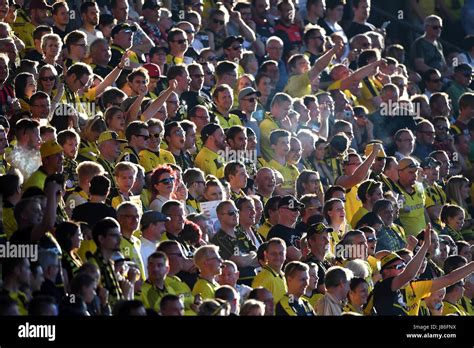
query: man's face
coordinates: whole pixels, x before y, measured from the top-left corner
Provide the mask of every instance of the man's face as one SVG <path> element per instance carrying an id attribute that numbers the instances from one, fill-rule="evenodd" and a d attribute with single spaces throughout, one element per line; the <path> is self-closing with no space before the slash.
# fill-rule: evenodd
<path id="1" fill-rule="evenodd" d="M 118 0 L 116 4 L 116 8 L 112 9 L 112 13 L 117 20 L 118 23 L 127 21 L 128 16 L 129 6 L 127 1 L 123 0 Z"/>
<path id="2" fill-rule="evenodd" d="M 411 154 L 413 151 L 415 143 L 414 137 L 409 133 L 407 132 L 402 132 L 404 133 L 400 134 L 399 138 L 396 142 L 398 150 L 402 153 L 409 154 Z"/>
<path id="3" fill-rule="evenodd" d="M 183 269 L 184 261 L 185 260 L 181 249 L 178 245 L 172 245 L 167 249 L 166 253 L 169 260 L 170 267 L 176 272 L 180 272 Z"/>
<path id="4" fill-rule="evenodd" d="M 289 137 L 280 137 L 277 142 L 276 145 L 272 145 L 272 147 L 274 150 L 276 155 L 281 156 L 285 156 L 289 153 L 290 149 L 290 142 Z"/>
<path id="5" fill-rule="evenodd" d="M 210 251 L 208 256 L 205 261 L 205 266 L 210 274 L 215 275 L 220 275 L 221 271 L 222 259 L 214 250 Z"/>
<path id="6" fill-rule="evenodd" d="M 413 186 L 416 181 L 418 168 L 409 168 L 409 167 L 402 170 L 399 170 L 399 180 L 401 184 L 407 187 L 409 186 Z"/>
<path id="7" fill-rule="evenodd" d="M 281 58 L 283 53 L 283 46 L 279 41 L 273 40 L 267 44 L 266 49 L 268 56 L 271 60 L 274 60 L 278 62 Z"/>
<path id="8" fill-rule="evenodd" d="M 422 127 L 420 131 L 419 130 L 420 136 L 418 139 L 419 143 L 431 145 L 434 143 L 435 137 L 435 130 L 432 124 L 430 123 L 424 123 Z"/>
<path id="9" fill-rule="evenodd" d="M 183 91 L 181 92 L 189 91 L 189 86 L 191 79 L 187 71 L 184 71 L 181 75 L 177 75 L 176 78 L 176 79 L 178 83 L 178 90 Z"/>
<path id="10" fill-rule="evenodd" d="M 178 33 L 174 35 L 173 40 L 169 40 L 170 53 L 175 55 L 179 53 L 180 54 L 185 53 L 188 48 L 188 41 L 186 36 L 182 33 Z"/>
<path id="11" fill-rule="evenodd" d="M 171 132 L 170 136 L 167 137 L 167 140 L 169 140 L 169 144 L 176 148 L 180 149 L 180 150 L 184 148 L 185 140 L 185 132 L 181 126 L 179 126 L 172 129 Z"/>
<path id="12" fill-rule="evenodd" d="M 128 29 L 123 29 L 113 37 L 113 42 L 117 45 L 124 49 L 129 49 L 132 45 L 133 34 L 132 30 Z"/>
<path id="13" fill-rule="evenodd" d="M 203 86 L 205 76 L 202 67 L 198 67 L 200 68 L 194 68 L 193 72 L 190 75 L 191 80 L 190 85 L 190 89 L 197 91 L 201 90 Z"/>
<path id="14" fill-rule="evenodd" d="M 281 20 L 285 22 L 293 22 L 295 16 L 295 12 L 294 7 L 292 4 L 293 3 L 284 3 L 282 6 L 281 11 L 278 12 L 280 12 Z"/>
<path id="15" fill-rule="evenodd" d="M 242 206 L 240 212 L 240 218 L 241 224 L 250 225 L 255 225 L 256 221 L 256 212 L 255 205 L 252 200 L 252 202 L 245 202 Z"/>
<path id="16" fill-rule="evenodd" d="M 431 37 L 438 38 L 440 37 L 442 32 L 443 26 L 442 22 L 437 19 L 433 19 L 426 27 L 426 34 Z"/>
<path id="17" fill-rule="evenodd" d="M 85 58 L 87 51 L 87 47 L 86 40 L 83 38 L 80 39 L 80 40 L 75 43 L 71 45 L 71 53 L 81 61 Z"/>
<path id="18" fill-rule="evenodd" d="M 97 5 L 97 4 L 94 6 L 90 6 L 88 9 L 86 14 L 85 15 L 85 21 L 89 24 L 95 26 L 97 26 L 99 23 L 99 9 Z"/>
<path id="19" fill-rule="evenodd" d="M 184 316 L 185 311 L 184 310 L 184 306 L 181 300 L 177 300 L 175 301 L 167 302 L 166 306 L 161 308 L 161 315 L 164 316 Z"/>
<path id="20" fill-rule="evenodd" d="M 228 285 L 234 287 L 235 287 L 236 284 L 239 277 L 239 273 L 235 270 L 233 266 L 229 265 L 225 265 L 221 272 L 221 273 L 218 278 L 218 281 L 220 285 Z"/>
<path id="21" fill-rule="evenodd" d="M 149 82 L 145 77 L 140 75 L 136 75 L 130 83 L 129 83 L 132 90 L 134 94 L 139 95 L 142 91 L 146 89 Z"/>
<path id="22" fill-rule="evenodd" d="M 122 236 L 118 227 L 115 227 L 108 230 L 105 236 L 100 236 L 99 238 L 101 246 L 101 248 L 111 252 L 116 251 L 120 251 L 120 245 Z"/>
<path id="23" fill-rule="evenodd" d="M 367 242 L 368 250 L 368 255 L 374 255 L 377 242 L 377 239 L 375 234 L 371 232 L 365 232 L 364 231 Z"/>
<path id="24" fill-rule="evenodd" d="M 391 204 L 385 209 L 380 210 L 378 214 L 386 226 L 390 226 L 393 222 L 394 218 L 394 208 L 392 204 Z"/>
<path id="25" fill-rule="evenodd" d="M 0 20 L 4 21 L 5 18 L 7 14 L 9 9 L 9 5 L 7 0 L 0 0 Z"/>
<path id="26" fill-rule="evenodd" d="M 280 222 L 281 221 L 285 221 L 284 222 L 290 225 L 294 225 L 296 222 L 300 214 L 298 209 L 294 208 L 290 208 L 289 206 L 283 206 L 278 209 Z"/>
<path id="27" fill-rule="evenodd" d="M 50 103 L 49 98 L 46 98 L 42 99 L 36 99 L 34 103 L 31 104 L 31 110 L 32 116 L 33 118 L 46 119 L 48 118 L 50 111 Z"/>
<path id="28" fill-rule="evenodd" d="M 29 260 L 25 258 L 21 265 L 19 267 L 18 279 L 21 283 L 22 285 L 30 287 L 31 275 L 30 264 Z"/>
<path id="29" fill-rule="evenodd" d="M 264 254 L 268 264 L 271 268 L 276 270 L 280 270 L 284 263 L 286 259 L 286 247 L 280 244 L 275 243 L 271 243 L 268 247 Z"/>
<path id="30" fill-rule="evenodd" d="M 238 225 L 239 221 L 239 212 L 234 205 L 228 204 L 223 207 L 218 215 L 219 220 L 222 226 L 229 227 L 235 227 Z"/>
<path id="31" fill-rule="evenodd" d="M 104 43 L 101 43 L 95 51 L 93 57 L 93 61 L 101 65 L 107 65 L 109 62 L 111 58 L 111 51 L 110 46 Z"/>
<path id="32" fill-rule="evenodd" d="M 169 117 L 174 117 L 176 114 L 179 108 L 179 99 L 176 93 L 172 93 L 168 99 L 167 98 L 166 104 L 167 112 Z"/>
<path id="33" fill-rule="evenodd" d="M 201 108 L 199 108 L 196 112 L 195 116 L 192 119 L 192 120 L 196 125 L 198 129 L 202 129 L 204 126 L 210 122 L 210 117 L 208 112 L 207 109 Z"/>
<path id="34" fill-rule="evenodd" d="M 123 231 L 132 232 L 137 230 L 139 225 L 140 216 L 136 207 L 128 207 L 127 208 L 122 210 L 118 216 L 118 220 Z"/>
<path id="35" fill-rule="evenodd" d="M 31 16 L 37 23 L 42 24 L 46 24 L 46 21 L 48 17 L 48 10 L 46 9 L 32 9 L 31 12 Z"/>
<path id="36" fill-rule="evenodd" d="M 383 192 L 381 187 L 376 187 L 371 194 L 368 194 L 369 201 L 373 204 L 377 201 L 383 198 Z"/>
<path id="37" fill-rule="evenodd" d="M 367 0 L 359 2 L 359 6 L 356 8 L 354 12 L 356 17 L 360 19 L 366 20 L 368 19 L 370 15 L 370 11 L 371 5 L 370 0 Z"/>
<path id="38" fill-rule="evenodd" d="M 433 92 L 437 92 L 441 91 L 442 85 L 442 78 L 440 73 L 439 72 L 435 72 L 431 74 L 429 79 L 426 83 L 428 89 Z"/>
<path id="39" fill-rule="evenodd" d="M 229 144 L 232 149 L 235 150 L 245 150 L 247 147 L 247 141 L 248 139 L 245 133 L 243 131 L 239 133 L 232 139 L 228 139 Z"/>
<path id="40" fill-rule="evenodd" d="M 305 217 L 309 218 L 310 217 L 315 216 L 317 215 L 322 216 L 322 205 L 319 199 L 312 199 L 305 207 L 304 212 L 305 210 Z"/>
<path id="41" fill-rule="evenodd" d="M 169 266 L 168 262 L 164 259 L 160 257 L 161 258 L 149 258 L 148 261 L 147 267 L 148 275 L 151 280 L 159 280 L 164 279 L 167 274 L 169 270 Z"/>
<path id="42" fill-rule="evenodd" d="M 257 108 L 258 98 L 256 94 L 251 94 L 240 99 L 240 109 L 248 114 L 255 112 Z"/>
<path id="43" fill-rule="evenodd" d="M 167 216 L 171 218 L 171 220 L 165 223 L 166 228 L 167 232 L 175 233 L 179 233 L 184 227 L 185 218 L 185 214 L 184 210 L 182 206 L 174 206 L 168 210 Z"/>
<path id="44" fill-rule="evenodd" d="M 245 188 L 247 184 L 248 175 L 245 167 L 243 166 L 238 166 L 235 175 L 230 175 L 229 178 L 231 183 L 232 183 L 237 187 L 241 189 Z"/>
<path id="45" fill-rule="evenodd" d="M 272 170 L 265 170 L 258 174 L 256 181 L 258 189 L 267 192 L 271 192 L 275 189 L 276 181 L 274 173 Z"/>
<path id="46" fill-rule="evenodd" d="M 0 155 L 3 155 L 5 152 L 5 148 L 9 146 L 9 145 L 7 137 L 5 130 L 1 129 L 3 130 L 0 130 Z"/>
<path id="47" fill-rule="evenodd" d="M 242 59 L 243 51 L 243 47 L 240 41 L 234 41 L 228 48 L 224 50 L 226 55 L 227 59 L 231 61 L 239 61 Z"/>
<path id="48" fill-rule="evenodd" d="M 63 164 L 64 156 L 62 152 L 57 154 L 43 158 L 43 163 L 46 167 L 50 168 L 52 172 L 57 173 L 61 173 L 63 170 Z"/>
<path id="49" fill-rule="evenodd" d="M 291 102 L 287 101 L 289 102 L 283 102 L 279 104 L 276 104 L 272 109 L 272 113 L 274 117 L 276 120 L 280 120 L 287 116 L 291 108 Z"/>
<path id="50" fill-rule="evenodd" d="M 56 24 L 62 25 L 66 25 L 68 24 L 70 19 L 69 16 L 69 9 L 66 3 L 65 4 L 64 2 L 65 6 L 61 6 L 58 10 L 54 16 L 53 14 L 53 19 Z"/>
<path id="51" fill-rule="evenodd" d="M 215 146 L 220 150 L 225 150 L 226 146 L 225 139 L 225 135 L 222 129 L 223 128 L 219 128 L 211 135 L 214 139 Z"/>
<path id="52" fill-rule="evenodd" d="M 327 255 L 325 254 L 329 251 L 330 245 L 330 238 L 328 232 L 322 232 L 324 233 L 319 233 L 312 236 L 312 237 L 309 241 L 310 248 L 320 255 Z"/>
<path id="53" fill-rule="evenodd" d="M 309 283 L 309 275 L 308 271 L 298 271 L 294 273 L 294 275 L 287 278 L 288 288 L 290 292 L 298 297 L 303 296 Z"/>
<path id="54" fill-rule="evenodd" d="M 78 151 L 78 142 L 76 138 L 68 138 L 64 144 L 63 145 L 64 154 L 67 158 L 71 158 L 72 159 L 76 158 Z"/>

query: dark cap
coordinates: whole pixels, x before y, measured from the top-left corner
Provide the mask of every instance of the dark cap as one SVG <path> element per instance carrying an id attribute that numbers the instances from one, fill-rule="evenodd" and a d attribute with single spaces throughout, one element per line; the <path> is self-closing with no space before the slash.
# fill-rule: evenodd
<path id="1" fill-rule="evenodd" d="M 326 233 L 330 233 L 334 231 L 335 230 L 331 227 L 326 226 L 324 223 L 320 222 L 312 225 L 308 228 L 307 235 L 307 237 L 308 239 L 312 237 L 313 235 L 318 234 Z"/>
<path id="2" fill-rule="evenodd" d="M 421 163 L 421 167 L 425 169 L 428 168 L 435 169 L 433 168 L 439 167 L 441 166 L 441 162 L 431 157 L 427 157 L 423 159 Z"/>
<path id="3" fill-rule="evenodd" d="M 147 226 L 151 224 L 151 223 L 160 222 L 165 222 L 170 221 L 170 218 L 164 214 L 160 212 L 150 210 L 145 212 L 144 212 L 141 218 L 140 223 L 140 224 L 142 228 Z"/>
<path id="4" fill-rule="evenodd" d="M 286 207 L 292 210 L 297 210 L 301 209 L 305 207 L 305 205 L 297 200 L 294 196 L 290 195 L 288 195 L 282 197 L 278 204 L 278 208 L 285 207 Z"/>
<path id="5" fill-rule="evenodd" d="M 217 129 L 222 128 L 216 123 L 208 123 L 201 131 L 201 138 L 204 145 L 208 138 L 208 137 L 212 135 Z"/>
<path id="6" fill-rule="evenodd" d="M 261 93 L 253 88 L 254 87 L 244 87 L 240 92 L 238 96 L 238 100 L 240 100 L 245 97 L 251 95 L 255 94 L 258 97 L 262 96 L 261 95 Z"/>
<path id="7" fill-rule="evenodd" d="M 35 9 L 41 9 L 52 10 L 53 8 L 52 6 L 48 5 L 46 1 L 44 0 L 32 0 L 30 3 L 29 8 L 30 10 Z"/>
<path id="8" fill-rule="evenodd" d="M 161 8 L 161 3 L 155 0 L 146 0 L 143 5 L 142 8 L 142 10 L 148 9 L 152 9 Z"/>
<path id="9" fill-rule="evenodd" d="M 392 252 L 388 254 L 381 259 L 381 270 L 385 269 L 386 267 L 399 260 L 402 261 L 404 260 L 397 254 L 393 252 Z"/>
<path id="10" fill-rule="evenodd" d="M 112 28 L 111 36 L 113 37 L 121 31 L 124 30 L 130 30 L 130 32 L 134 32 L 138 30 L 137 29 L 136 26 L 126 23 L 122 22 L 114 26 L 113 30 Z"/>
<path id="11" fill-rule="evenodd" d="M 235 41 L 237 41 L 241 44 L 243 44 L 244 40 L 241 36 L 233 36 L 231 35 L 226 38 L 223 43 L 222 46 L 224 49 L 228 49 Z"/>

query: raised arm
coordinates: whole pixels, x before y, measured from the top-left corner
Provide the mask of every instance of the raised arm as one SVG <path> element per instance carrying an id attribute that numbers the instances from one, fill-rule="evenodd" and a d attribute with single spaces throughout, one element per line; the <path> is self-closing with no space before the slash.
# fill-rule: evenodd
<path id="1" fill-rule="evenodd" d="M 341 90 L 344 90 L 349 88 L 355 84 L 358 83 L 366 77 L 373 75 L 375 75 L 376 72 L 378 67 L 384 64 L 386 64 L 384 60 L 383 59 L 372 63 L 360 68 L 346 78 L 342 80 L 341 85 Z"/>
<path id="2" fill-rule="evenodd" d="M 36 242 L 47 232 L 53 229 L 55 223 L 56 217 L 56 209 L 58 205 L 61 187 L 57 182 L 51 181 L 46 185 L 44 190 L 46 194 L 47 201 L 45 210 L 42 221 L 39 225 L 35 225 L 32 231 L 31 236 L 32 241 Z"/>
<path id="3" fill-rule="evenodd" d="M 431 224 L 429 224 L 425 227 L 424 234 L 424 242 L 421 248 L 418 252 L 407 265 L 403 272 L 394 278 L 391 285 L 391 290 L 395 292 L 396 291 L 406 286 L 410 281 L 414 279 L 418 272 L 426 255 L 426 254 L 431 243 Z"/>
<path id="4" fill-rule="evenodd" d="M 118 78 L 123 69 L 127 64 L 131 51 L 126 51 L 122 57 L 120 62 L 104 79 L 96 88 L 95 86 L 95 95 L 98 96 L 103 93 L 105 89 L 113 84 Z"/>
<path id="5" fill-rule="evenodd" d="M 142 121 L 147 121 L 152 118 L 163 105 L 172 93 L 176 90 L 177 86 L 177 81 L 172 79 L 169 83 L 169 87 L 158 96 L 158 98 L 153 101 L 143 113 L 141 119 L 142 117 Z"/>
<path id="6" fill-rule="evenodd" d="M 474 272 L 474 263 L 473 261 L 455 270 L 450 273 L 439 278 L 436 278 L 432 280 L 433 283 L 431 288 L 431 292 L 434 292 L 438 290 L 449 286 L 454 284 L 458 282 L 462 279 L 468 276 Z"/>
<path id="7" fill-rule="evenodd" d="M 318 76 L 331 62 L 334 56 L 338 49 L 340 49 L 343 45 L 340 41 L 339 43 L 335 45 L 330 49 L 323 54 L 314 64 L 312 68 L 311 68 L 309 72 L 309 76 L 310 80 L 312 80 Z"/>

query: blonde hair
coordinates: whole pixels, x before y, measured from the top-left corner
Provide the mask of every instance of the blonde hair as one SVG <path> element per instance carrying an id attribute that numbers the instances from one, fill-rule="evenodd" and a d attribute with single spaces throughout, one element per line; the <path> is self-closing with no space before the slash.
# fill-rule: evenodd
<path id="1" fill-rule="evenodd" d="M 195 252 L 193 258 L 193 262 L 197 266 L 200 270 L 202 266 L 204 261 L 210 256 L 212 252 L 219 254 L 219 247 L 215 245 L 205 245 L 198 248 Z"/>
<path id="2" fill-rule="evenodd" d="M 465 210 L 467 210 L 467 204 L 462 197 L 461 193 L 461 189 L 463 185 L 468 184 L 469 186 L 469 180 L 465 177 L 460 175 L 456 175 L 451 177 L 447 182 L 446 189 L 447 199 L 452 202 L 458 205 Z"/>
<path id="3" fill-rule="evenodd" d="M 77 173 L 79 177 L 79 179 L 87 177 L 87 178 L 91 178 L 98 175 L 103 175 L 105 172 L 103 167 L 99 164 L 95 162 L 89 161 L 85 161 L 81 163 L 80 163 L 77 168 Z"/>
<path id="4" fill-rule="evenodd" d="M 121 172 L 128 170 L 131 170 L 135 178 L 137 175 L 138 170 L 135 164 L 130 162 L 125 162 L 127 161 L 123 162 L 120 162 L 116 164 L 114 171 L 114 176 L 118 176 Z"/>

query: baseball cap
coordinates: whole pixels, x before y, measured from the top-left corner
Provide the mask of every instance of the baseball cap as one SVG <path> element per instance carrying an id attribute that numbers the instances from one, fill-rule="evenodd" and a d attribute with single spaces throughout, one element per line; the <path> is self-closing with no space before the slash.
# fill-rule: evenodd
<path id="1" fill-rule="evenodd" d="M 314 224 L 309 227 L 307 233 L 307 238 L 309 238 L 313 235 L 315 234 L 319 234 L 326 233 L 324 232 L 330 233 L 334 231 L 335 230 L 331 227 L 326 226 L 324 223 L 320 222 L 315 224 Z"/>
<path id="2" fill-rule="evenodd" d="M 149 211 L 144 212 L 141 218 L 140 223 L 142 227 L 150 225 L 151 223 L 160 222 L 165 222 L 170 221 L 170 218 L 164 214 L 163 213 L 151 210 L 147 210 Z"/>
<path id="3" fill-rule="evenodd" d="M 143 69 L 144 67 L 148 72 L 150 78 L 166 78 L 166 76 L 162 76 L 160 67 L 156 64 L 152 63 L 147 63 L 143 65 Z"/>
<path id="4" fill-rule="evenodd" d="M 409 157 L 406 157 L 399 161 L 399 170 L 403 170 L 407 168 L 420 168 L 419 162 L 414 159 Z"/>
<path id="5" fill-rule="evenodd" d="M 137 30 L 136 26 L 126 23 L 122 22 L 114 26 L 113 30 L 112 28 L 111 36 L 113 37 L 117 34 L 122 30 L 129 30 L 132 32 L 138 31 Z"/>
<path id="6" fill-rule="evenodd" d="M 143 5 L 142 7 L 143 11 L 145 9 L 150 9 L 161 8 L 161 3 L 155 0 L 146 0 Z"/>
<path id="7" fill-rule="evenodd" d="M 379 143 L 382 144 L 382 141 L 375 141 L 368 143 L 365 148 L 364 155 L 367 157 L 371 154 L 375 143 Z M 386 158 L 387 156 L 383 148 L 383 146 L 375 157 L 382 158 Z"/>
<path id="8" fill-rule="evenodd" d="M 285 207 L 287 207 L 292 210 L 297 210 L 301 209 L 305 207 L 305 205 L 297 200 L 294 196 L 290 195 L 286 195 L 288 196 L 283 196 L 280 200 L 278 204 L 278 208 Z"/>
<path id="9" fill-rule="evenodd" d="M 251 95 L 255 94 L 258 97 L 262 96 L 261 95 L 261 93 L 253 88 L 254 87 L 244 87 L 240 92 L 238 96 L 239 101 L 240 100 L 245 97 Z"/>
<path id="10" fill-rule="evenodd" d="M 98 144 L 99 145 L 104 142 L 110 140 L 115 140 L 122 143 L 126 143 L 127 141 L 119 138 L 118 134 L 114 131 L 106 131 L 102 133 L 101 133 L 99 137 L 97 142 Z"/>
<path id="11" fill-rule="evenodd" d="M 224 49 L 228 49 L 235 41 L 238 41 L 241 45 L 244 41 L 244 39 L 240 36 L 233 36 L 231 35 L 226 38 L 223 43 L 222 46 Z"/>
<path id="12" fill-rule="evenodd" d="M 52 6 L 48 5 L 46 1 L 44 0 L 32 0 L 30 3 L 29 9 L 31 10 L 34 9 L 41 9 L 52 10 L 53 8 Z"/>
<path id="13" fill-rule="evenodd" d="M 59 145 L 55 140 L 51 140 L 46 142 L 41 145 L 40 150 L 41 158 L 45 158 L 54 155 L 58 154 L 63 152 L 63 149 L 61 145 Z"/>
<path id="14" fill-rule="evenodd" d="M 421 165 L 422 168 L 429 168 L 433 169 L 441 166 L 441 162 L 431 157 L 427 157 L 422 160 Z"/>
<path id="15" fill-rule="evenodd" d="M 208 137 L 212 135 L 216 130 L 220 128 L 220 126 L 216 123 L 210 123 L 203 127 L 203 128 L 201 131 L 201 137 L 203 144 L 207 141 Z"/>
<path id="16" fill-rule="evenodd" d="M 381 259 L 381 270 L 382 270 L 391 264 L 398 260 L 403 261 L 403 259 L 397 254 L 393 252 L 392 252 L 388 254 Z"/>

